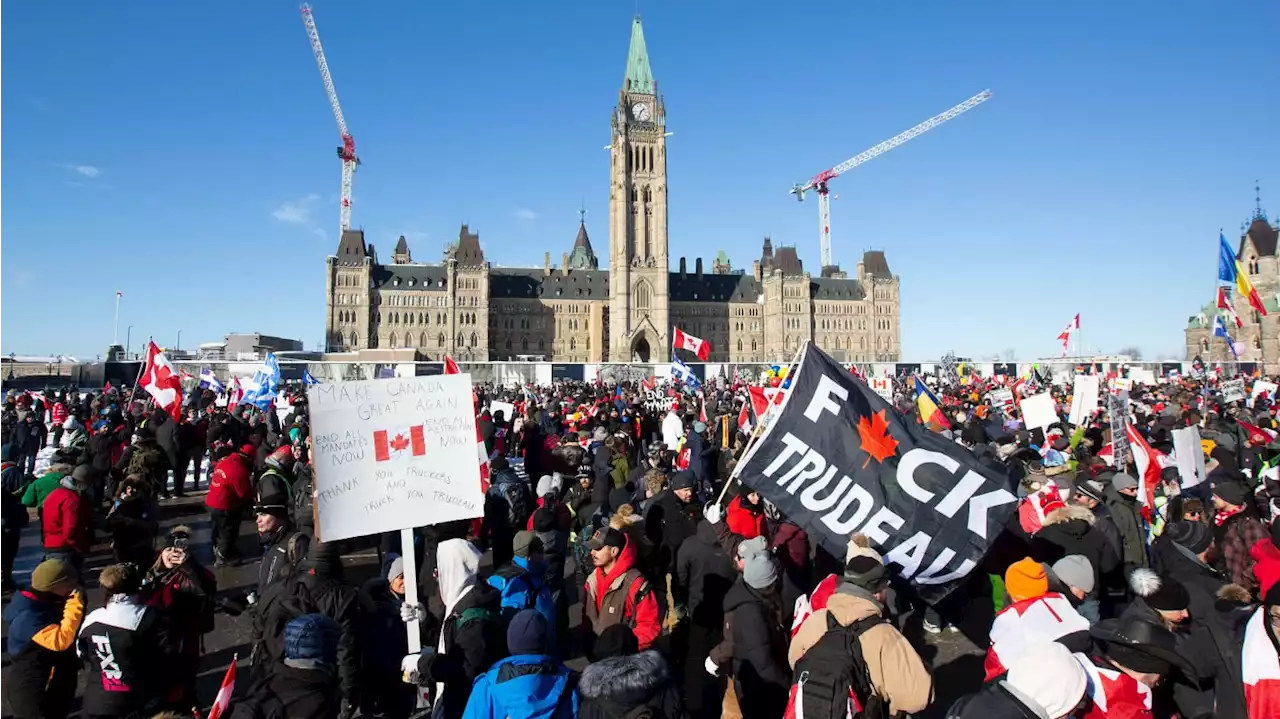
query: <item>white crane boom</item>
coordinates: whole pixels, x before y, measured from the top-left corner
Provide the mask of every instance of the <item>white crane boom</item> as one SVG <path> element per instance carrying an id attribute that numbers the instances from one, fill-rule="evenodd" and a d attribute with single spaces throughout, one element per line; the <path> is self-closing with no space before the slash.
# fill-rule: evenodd
<path id="1" fill-rule="evenodd" d="M 350 227 L 351 200 L 354 173 L 360 161 L 356 153 L 354 139 L 348 130 L 315 23 L 311 8 L 308 4 L 303 4 L 300 10 L 303 21 L 331 108 L 338 125 L 343 145 L 337 148 L 337 154 L 342 163 L 340 219 L 340 235 Z"/>
<path id="2" fill-rule="evenodd" d="M 804 201 L 804 193 L 815 190 L 819 195 L 820 235 L 821 241 L 821 263 L 824 268 L 832 264 L 830 240 L 829 197 L 828 182 L 854 168 L 966 112 L 991 98 L 991 91 L 985 90 L 954 107 L 872 147 L 836 166 L 817 174 L 803 185 L 797 183 L 789 190 L 800 201 Z"/>

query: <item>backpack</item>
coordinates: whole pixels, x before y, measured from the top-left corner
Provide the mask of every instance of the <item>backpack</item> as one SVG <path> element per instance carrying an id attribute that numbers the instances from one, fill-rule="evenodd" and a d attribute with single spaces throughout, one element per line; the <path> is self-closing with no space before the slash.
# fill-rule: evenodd
<path id="1" fill-rule="evenodd" d="M 501 595 L 500 605 L 505 616 L 510 616 L 524 609 L 534 608 L 537 593 L 531 578 L 527 577 L 527 572 L 513 563 L 501 568 L 488 578 L 488 584 L 498 590 Z"/>
<path id="2" fill-rule="evenodd" d="M 487 497 L 505 504 L 508 525 L 513 532 L 525 526 L 534 509 L 529 487 L 517 477 L 508 477 L 491 484 L 487 492 Z"/>
<path id="3" fill-rule="evenodd" d="M 889 718 L 888 703 L 873 691 L 859 639 L 868 629 L 884 622 L 880 616 L 867 617 L 847 627 L 841 625 L 828 611 L 826 632 L 796 663 L 793 674 L 794 678 L 785 715 L 786 719 L 847 719 L 855 716 L 864 719 L 885 719 Z"/>

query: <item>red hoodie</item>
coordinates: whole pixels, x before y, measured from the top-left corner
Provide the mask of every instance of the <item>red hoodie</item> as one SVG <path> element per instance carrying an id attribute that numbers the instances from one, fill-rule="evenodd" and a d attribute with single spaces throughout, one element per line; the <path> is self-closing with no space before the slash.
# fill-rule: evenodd
<path id="1" fill-rule="evenodd" d="M 213 471 L 205 504 L 211 509 L 226 511 L 239 509 L 251 503 L 253 498 L 253 491 L 251 479 L 253 462 L 252 457 L 254 451 L 251 446 L 246 445 L 219 461 Z"/>
<path id="2" fill-rule="evenodd" d="M 92 519 L 92 509 L 90 503 L 83 501 L 81 494 L 64 486 L 59 486 L 48 495 L 40 510 L 43 534 L 43 543 L 46 550 L 62 550 L 69 549 L 84 554 L 90 550 L 91 540 L 89 531 Z"/>
<path id="3" fill-rule="evenodd" d="M 1254 574 L 1258 581 L 1260 586 L 1259 596 L 1264 596 L 1270 588 L 1280 580 L 1280 550 L 1269 537 L 1265 537 L 1253 545 L 1249 552 L 1255 563 L 1253 569 Z"/>
<path id="4" fill-rule="evenodd" d="M 726 509 L 726 522 L 731 532 L 745 539 L 751 539 L 764 535 L 764 529 L 765 519 L 763 513 L 755 513 L 742 506 L 742 497 L 734 497 Z"/>

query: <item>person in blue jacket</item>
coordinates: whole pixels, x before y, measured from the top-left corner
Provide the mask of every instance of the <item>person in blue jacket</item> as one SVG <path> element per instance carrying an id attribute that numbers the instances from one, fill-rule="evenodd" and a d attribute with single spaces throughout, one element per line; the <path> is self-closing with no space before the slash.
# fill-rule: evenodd
<path id="1" fill-rule="evenodd" d="M 530 719 L 575 719 L 578 715 L 577 675 L 547 653 L 549 634 L 547 621 L 538 611 L 527 609 L 519 612 L 512 618 L 507 631 L 507 643 L 511 656 L 499 661 L 476 679 L 463 714 L 463 719 L 502 719 L 506 717 L 520 717 Z"/>
<path id="2" fill-rule="evenodd" d="M 542 540 L 532 532 L 522 530 L 516 534 L 513 543 L 514 554 L 511 563 L 498 568 L 488 579 L 488 583 L 499 591 L 502 597 L 501 604 L 503 615 L 508 619 L 521 610 L 533 609 L 543 616 L 550 631 L 547 652 L 558 657 L 555 639 L 557 631 L 555 602 L 546 577 L 547 568 Z"/>

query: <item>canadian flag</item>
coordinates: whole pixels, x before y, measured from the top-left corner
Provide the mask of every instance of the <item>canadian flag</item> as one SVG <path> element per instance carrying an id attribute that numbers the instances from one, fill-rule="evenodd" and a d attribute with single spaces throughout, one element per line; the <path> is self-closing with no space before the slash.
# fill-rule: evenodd
<path id="1" fill-rule="evenodd" d="M 225 674 L 207 719 L 218 719 L 226 713 L 229 707 L 234 688 L 236 672 L 236 656 L 233 660 Z"/>
<path id="2" fill-rule="evenodd" d="M 387 430 L 378 430 L 373 433 L 375 461 L 387 461 L 393 458 L 425 455 L 426 447 L 423 424 L 397 430 L 393 435 Z"/>
<path id="3" fill-rule="evenodd" d="M 146 366 L 140 379 L 140 385 L 155 401 L 158 406 L 166 410 L 176 419 L 180 418 L 181 411 L 182 389 L 180 375 L 154 342 L 148 342 Z"/>
<path id="4" fill-rule="evenodd" d="M 1176 466 L 1165 454 L 1152 448 L 1133 424 L 1127 424 L 1126 431 L 1132 456 L 1138 475 L 1138 499 L 1142 503 L 1141 514 L 1149 523 L 1153 519 L 1155 507 L 1155 491 L 1160 482 L 1161 470 L 1167 466 Z"/>
<path id="5" fill-rule="evenodd" d="M 990 633 L 990 643 L 984 663 L 986 674 L 985 681 L 990 681 L 1005 673 L 1017 655 L 1036 643 L 1056 641 L 1072 633 L 1087 637 L 1090 623 L 1078 613 L 1069 600 L 1061 594 L 1051 592 L 1041 596 L 1017 602 L 1004 609 L 995 617 Z"/>
<path id="6" fill-rule="evenodd" d="M 1267 635 L 1268 610 L 1265 606 L 1256 610 L 1246 626 L 1242 653 L 1243 680 L 1246 703 L 1249 719 L 1280 716 L 1280 658 L 1273 642 Z"/>
<path id="7" fill-rule="evenodd" d="M 460 374 L 460 369 L 457 364 L 450 356 L 446 355 L 444 359 L 444 367 L 443 374 L 449 375 L 454 374 Z"/>
<path id="8" fill-rule="evenodd" d="M 1080 316 L 1078 313 L 1058 337 L 1062 344 L 1062 356 L 1066 356 L 1069 342 L 1071 334 L 1080 329 Z"/>
<path id="9" fill-rule="evenodd" d="M 1231 301 L 1229 291 L 1223 287 L 1219 287 L 1218 290 L 1216 307 L 1220 309 L 1233 320 L 1237 328 L 1242 328 L 1243 324 L 1234 307 Z"/>
<path id="10" fill-rule="evenodd" d="M 711 348 L 710 343 L 702 339 L 688 334 L 677 328 L 674 330 L 673 349 L 683 349 L 693 353 L 702 361 L 707 361 Z"/>

